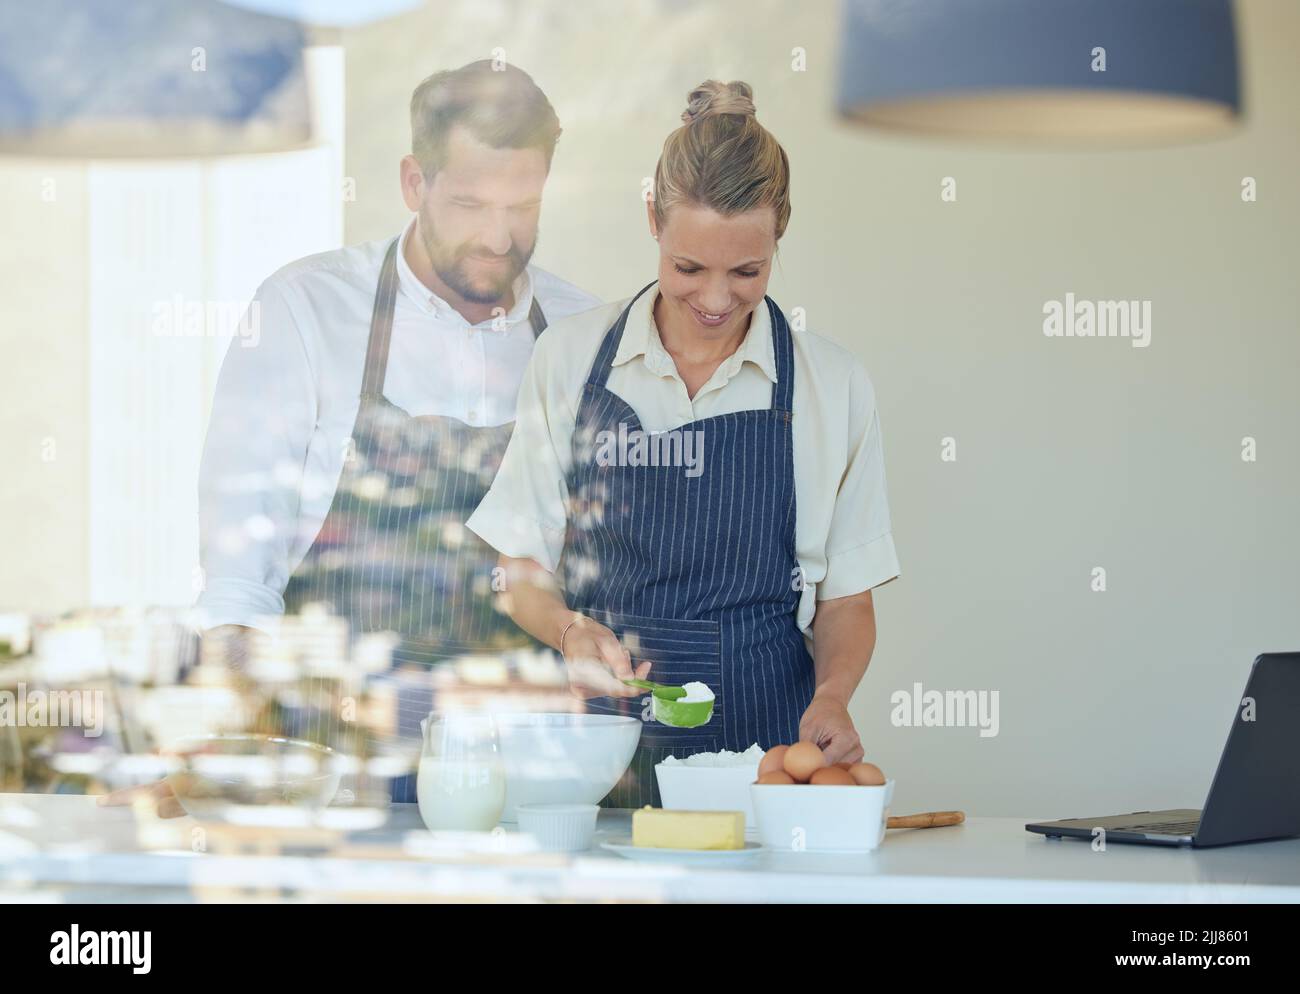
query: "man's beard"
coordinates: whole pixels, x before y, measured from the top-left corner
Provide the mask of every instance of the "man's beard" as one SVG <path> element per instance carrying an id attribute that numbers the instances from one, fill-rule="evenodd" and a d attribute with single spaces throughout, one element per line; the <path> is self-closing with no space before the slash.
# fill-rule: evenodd
<path id="1" fill-rule="evenodd" d="M 526 267 L 536 248 L 537 238 L 523 254 L 513 242 L 506 255 L 507 264 L 498 276 L 482 275 L 475 277 L 466 271 L 465 262 L 473 253 L 469 244 L 447 247 L 438 240 L 432 219 L 426 209 L 421 207 L 418 229 L 434 272 L 444 284 L 465 300 L 477 304 L 492 304 L 503 298 Z"/>

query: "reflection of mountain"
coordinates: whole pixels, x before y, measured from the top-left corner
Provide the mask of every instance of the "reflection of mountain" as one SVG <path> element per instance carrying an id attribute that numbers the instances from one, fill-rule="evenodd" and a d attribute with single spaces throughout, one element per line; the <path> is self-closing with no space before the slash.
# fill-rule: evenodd
<path id="1" fill-rule="evenodd" d="M 185 611 L 169 609 L 132 609 L 98 608 L 70 612 L 57 617 L 11 616 L 15 622 L 19 617 L 30 631 L 23 633 L 27 651 L 17 655 L 8 666 L 0 660 L 0 679 L 39 679 L 59 684 L 105 677 L 131 684 L 174 684 L 197 661 L 198 639 Z"/>

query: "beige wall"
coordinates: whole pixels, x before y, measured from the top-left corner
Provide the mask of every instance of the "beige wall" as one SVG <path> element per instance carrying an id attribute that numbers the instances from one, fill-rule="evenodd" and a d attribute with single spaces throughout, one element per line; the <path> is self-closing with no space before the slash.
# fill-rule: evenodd
<path id="1" fill-rule="evenodd" d="M 839 125 L 832 113 L 835 26 L 832 3 L 441 3 L 346 35 L 349 107 L 346 171 L 358 181 L 358 202 L 348 205 L 348 240 L 391 235 L 405 217 L 396 190 L 396 161 L 407 149 L 406 99 L 424 74 L 505 50 L 505 57 L 530 71 L 554 101 L 565 129 L 547 194 L 538 262 L 608 298 L 628 295 L 653 276 L 654 258 L 638 192 L 692 85 L 709 76 L 752 83 L 760 117 L 784 142 L 793 162 L 794 214 L 770 293 L 784 308 L 805 307 L 811 328 L 850 346 L 866 364 L 878 393 L 902 578 L 877 591 L 879 647 L 852 709 L 869 754 L 898 779 L 897 811 L 960 807 L 976 813 L 1054 817 L 1202 802 L 1250 662 L 1260 650 L 1300 648 L 1300 389 L 1294 282 L 1300 128 L 1300 5 L 1254 0 L 1240 4 L 1248 115 L 1239 133 L 1216 143 L 1137 151 L 1050 153 L 867 134 Z M 1151 299 L 1154 329 L 1146 350 L 1123 339 L 1048 339 L 1041 334 L 1042 305 L 1071 291 L 1090 299 Z M 973 728 L 897 729 L 889 721 L 891 693 L 919 681 L 927 688 L 999 690 L 1000 734 L 980 739 Z M 1238 186 L 1246 174 L 1258 178 L 1259 203 L 1242 204 Z M 1258 463 L 1240 461 L 1242 436 L 1258 439 Z M 939 201 L 942 177 L 957 178 L 957 203 Z M 790 49 L 806 48 L 808 72 L 790 71 Z M 1107 568 L 1108 591 L 1090 591 L 1092 567 Z M 939 460 L 943 437 L 957 439 L 957 462 Z"/>
<path id="2" fill-rule="evenodd" d="M 0 606 L 29 610 L 62 610 L 86 601 L 89 570 L 87 554 L 89 470 L 87 268 L 86 167 L 82 164 L 0 158 L 0 215 L 5 226 L 0 251 L 0 369 L 4 370 L 5 387 L 0 393 L 0 446 L 4 481 L 0 488 L 0 520 L 3 524 L 5 567 L 0 573 Z"/>

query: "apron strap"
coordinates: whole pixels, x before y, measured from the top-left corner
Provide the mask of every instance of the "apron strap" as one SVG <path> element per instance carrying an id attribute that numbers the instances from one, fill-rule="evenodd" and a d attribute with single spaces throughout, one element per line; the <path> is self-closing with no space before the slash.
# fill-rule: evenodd
<path id="1" fill-rule="evenodd" d="M 770 297 L 764 297 L 769 310 L 772 334 L 777 382 L 773 384 L 771 405 L 773 410 L 790 413 L 792 409 L 794 378 L 793 339 L 786 320 L 780 309 Z"/>
<path id="2" fill-rule="evenodd" d="M 396 255 L 400 236 L 389 245 L 382 265 L 372 313 L 362 387 L 362 398 L 376 400 L 382 396 L 386 375 L 396 296 L 399 283 L 396 264 Z M 535 338 L 548 327 L 548 322 L 535 294 L 529 310 L 529 319 Z"/>
<path id="3" fill-rule="evenodd" d="M 765 297 L 771 324 L 777 381 L 772 387 L 771 409 L 788 413 L 792 412 L 794 377 L 793 343 L 789 327 L 781 310 L 770 297 Z M 657 281 L 653 281 L 635 295 L 606 333 L 588 376 L 587 384 L 599 388 L 605 387 L 632 305 Z"/>
<path id="4" fill-rule="evenodd" d="M 535 338 L 539 336 L 548 326 L 547 320 L 534 292 L 529 312 L 529 319 Z"/>
<path id="5" fill-rule="evenodd" d="M 587 381 L 588 385 L 600 388 L 604 387 L 621 341 L 622 334 L 631 308 L 639 297 L 659 281 L 655 280 L 645 286 L 637 293 L 623 310 L 618 319 L 607 331 L 591 368 Z"/>
<path id="6" fill-rule="evenodd" d="M 362 387 L 362 399 L 378 399 L 382 394 L 386 374 L 398 279 L 396 263 L 396 253 L 400 236 L 390 243 L 382 265 L 372 313 Z"/>

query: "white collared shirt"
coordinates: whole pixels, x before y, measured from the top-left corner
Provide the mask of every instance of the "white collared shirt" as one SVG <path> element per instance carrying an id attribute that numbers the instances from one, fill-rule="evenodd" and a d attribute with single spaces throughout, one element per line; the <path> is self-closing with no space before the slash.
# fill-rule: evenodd
<path id="1" fill-rule="evenodd" d="M 283 613 L 283 589 L 314 540 L 331 505 L 358 410 L 370 322 L 381 265 L 390 240 L 386 239 L 310 256 L 282 268 L 266 280 L 256 293 L 258 335 L 233 341 L 221 367 L 200 468 L 200 554 L 204 586 L 198 600 L 204 627 L 226 624 L 258 625 L 257 618 Z M 501 323 L 490 320 L 473 325 L 419 281 L 407 264 L 402 250 L 415 225 L 412 217 L 396 256 L 399 278 L 384 395 L 412 416 L 448 416 L 473 426 L 495 426 L 512 422 L 520 382 L 535 345 L 528 314 L 535 294 L 548 322 L 597 306 L 599 299 L 532 265 L 514 283 L 514 305 Z"/>
<path id="2" fill-rule="evenodd" d="M 798 625 L 808 633 L 818 602 L 860 593 L 901 575 L 891 532 L 881 432 L 872 383 L 860 362 L 849 351 L 809 331 L 794 331 L 793 455 L 796 489 L 796 554 L 804 582 L 798 613 Z M 521 388 L 515 432 L 491 489 L 467 525 L 501 553 L 534 560 L 554 573 L 564 548 L 568 473 L 572 464 L 572 437 L 583 388 L 603 336 L 627 304 L 625 299 L 556 323 L 537 345 Z M 776 371 L 767 306 L 756 306 L 749 331 L 736 352 L 722 363 L 692 400 L 661 340 L 652 315 L 656 291 L 648 291 L 633 305 L 606 386 L 633 408 L 646 432 L 668 431 L 696 420 L 770 406 Z"/>

